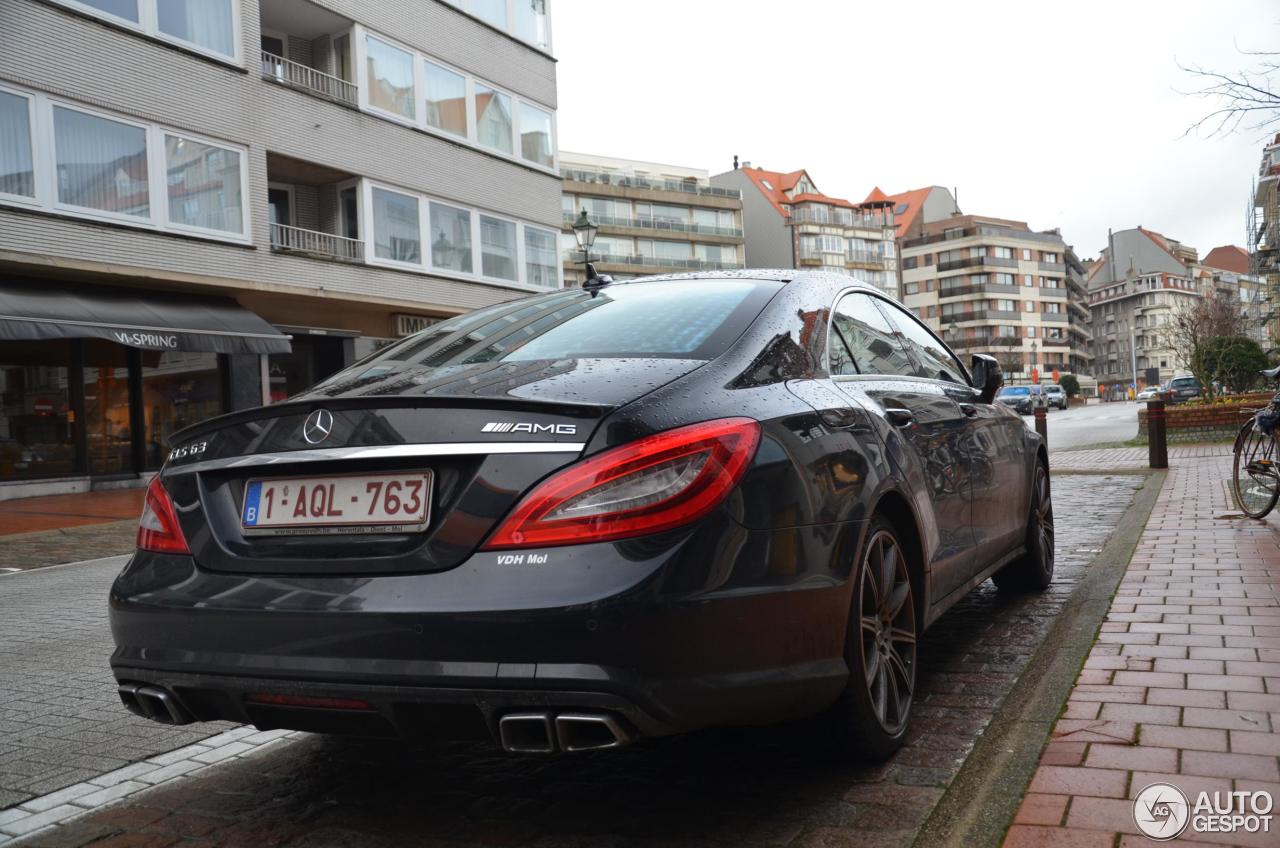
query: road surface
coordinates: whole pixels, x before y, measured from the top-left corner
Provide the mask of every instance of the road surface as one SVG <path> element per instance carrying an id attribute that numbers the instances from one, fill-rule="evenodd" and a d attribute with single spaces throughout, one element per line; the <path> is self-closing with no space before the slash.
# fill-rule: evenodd
<path id="1" fill-rule="evenodd" d="M 1052 450 L 1079 448 L 1097 444 L 1123 442 L 1137 437 L 1137 421 L 1138 409 L 1145 405 L 1128 402 L 1113 402 L 1059 410 L 1053 409 L 1047 412 L 1048 447 Z M 1034 425 L 1032 416 L 1023 416 L 1029 427 Z"/>

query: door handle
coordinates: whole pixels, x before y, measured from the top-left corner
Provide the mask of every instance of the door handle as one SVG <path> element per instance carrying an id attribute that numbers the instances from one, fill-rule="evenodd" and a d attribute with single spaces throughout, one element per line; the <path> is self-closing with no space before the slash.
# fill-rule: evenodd
<path id="1" fill-rule="evenodd" d="M 968 403 L 960 403 L 959 407 L 963 414 L 968 417 L 976 416 L 978 411 L 975 405 Z"/>
<path id="2" fill-rule="evenodd" d="M 914 415 L 910 410 L 898 408 L 885 408 L 885 413 L 887 420 L 896 427 L 904 427 L 914 424 Z"/>

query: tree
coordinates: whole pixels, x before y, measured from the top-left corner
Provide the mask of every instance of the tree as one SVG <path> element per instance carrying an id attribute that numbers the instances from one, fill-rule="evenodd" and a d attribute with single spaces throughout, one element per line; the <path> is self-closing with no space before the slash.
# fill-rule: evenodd
<path id="1" fill-rule="evenodd" d="M 1081 390 L 1078 380 L 1073 374 L 1065 374 L 1059 379 L 1059 384 L 1062 388 L 1069 398 L 1078 396 Z"/>
<path id="2" fill-rule="evenodd" d="M 1212 381 L 1216 380 L 1236 391 L 1245 391 L 1258 381 L 1258 372 L 1268 366 L 1268 358 L 1256 341 L 1247 337 L 1237 335 L 1211 338 L 1202 345 L 1197 355 L 1198 361 L 1193 373 L 1207 375 L 1210 380 L 1200 379 L 1207 391 L 1212 385 Z"/>
<path id="3" fill-rule="evenodd" d="M 1162 330 L 1163 346 L 1173 350 L 1177 362 L 1183 367 L 1189 369 L 1202 385 L 1206 397 L 1211 399 L 1213 395 L 1213 381 L 1216 377 L 1216 357 L 1205 356 L 1205 347 L 1212 339 L 1241 336 L 1245 327 L 1245 321 L 1238 301 L 1228 295 L 1211 293 L 1199 298 L 1184 297 L 1173 308 L 1170 323 Z"/>
<path id="4" fill-rule="evenodd" d="M 1280 53 L 1267 51 L 1240 51 L 1242 55 L 1252 57 L 1256 63 L 1253 68 L 1226 73 L 1205 69 L 1198 66 L 1179 66 L 1181 70 L 1196 77 L 1200 88 L 1183 93 L 1188 96 L 1197 97 L 1211 101 L 1215 107 L 1186 130 L 1187 134 L 1204 130 L 1208 136 L 1230 135 L 1242 128 L 1265 137 L 1280 126 L 1280 93 L 1277 79 L 1280 75 Z"/>
<path id="5" fill-rule="evenodd" d="M 1023 367 L 1023 362 L 1021 350 L 1021 338 L 1014 336 L 996 336 L 991 341 L 992 346 L 998 348 L 1003 347 L 1004 351 L 998 351 L 996 355 L 1003 371 L 1007 376 L 1021 371 Z"/>

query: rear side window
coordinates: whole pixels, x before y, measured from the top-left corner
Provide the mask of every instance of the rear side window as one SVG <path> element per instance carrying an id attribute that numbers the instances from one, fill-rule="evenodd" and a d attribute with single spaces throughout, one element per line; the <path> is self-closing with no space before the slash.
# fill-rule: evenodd
<path id="1" fill-rule="evenodd" d="M 841 299 L 837 305 L 832 320 L 833 331 L 829 346 L 829 372 L 834 375 L 851 374 L 914 375 L 914 368 L 899 338 L 889 323 L 876 307 L 871 297 L 861 293 L 851 293 Z"/>
<path id="2" fill-rule="evenodd" d="M 514 301 L 482 309 L 436 325 L 352 367 L 355 376 L 369 376 L 409 368 L 431 368 L 480 363 L 579 358 L 652 358 L 709 360 L 719 355 L 745 331 L 780 287 L 780 283 L 752 280 L 694 280 L 610 285 L 593 292 L 574 289 Z"/>
<path id="3" fill-rule="evenodd" d="M 916 363 L 915 372 L 917 376 L 966 385 L 965 373 L 954 356 L 930 331 L 899 307 L 882 300 L 877 300 L 879 307 L 889 313 L 893 322 L 902 335 L 905 345 L 911 353 Z"/>

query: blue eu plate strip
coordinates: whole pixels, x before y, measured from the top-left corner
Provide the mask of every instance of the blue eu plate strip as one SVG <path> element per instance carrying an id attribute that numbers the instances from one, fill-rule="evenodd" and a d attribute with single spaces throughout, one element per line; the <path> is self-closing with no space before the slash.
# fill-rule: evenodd
<path id="1" fill-rule="evenodd" d="M 246 489 L 242 518 L 242 525 L 247 526 L 254 526 L 258 523 L 261 486 L 261 481 L 252 481 Z"/>

